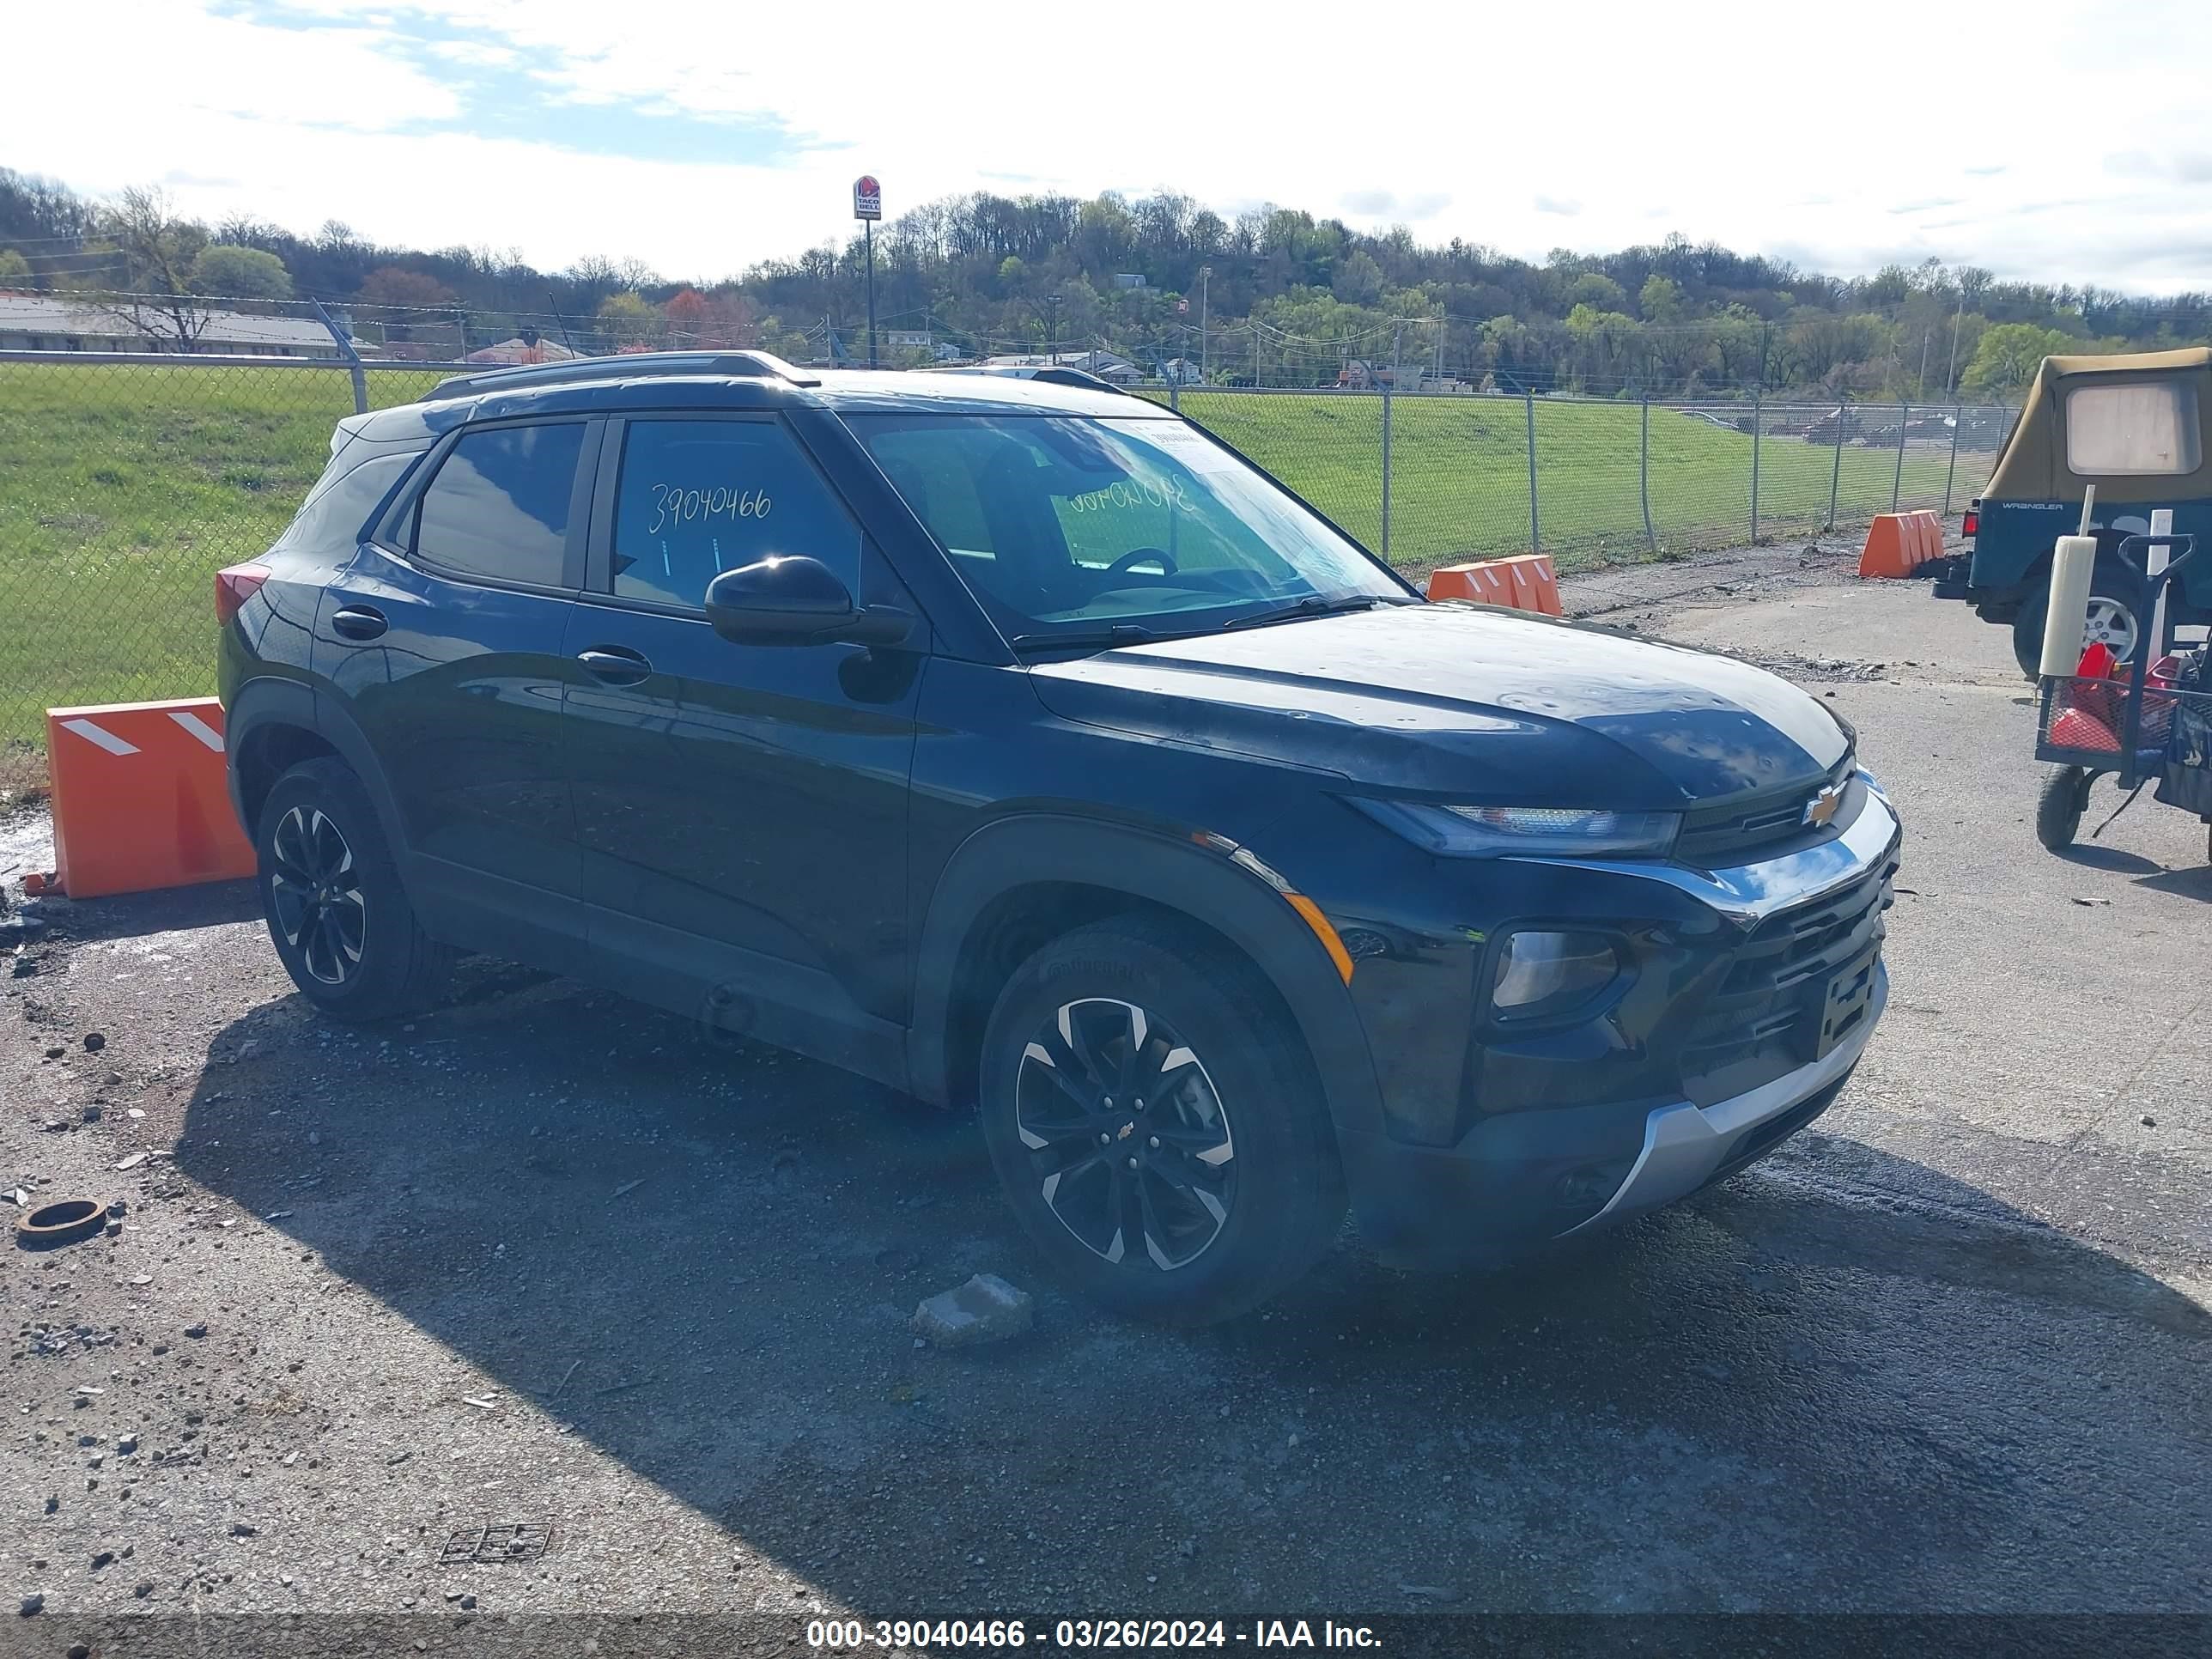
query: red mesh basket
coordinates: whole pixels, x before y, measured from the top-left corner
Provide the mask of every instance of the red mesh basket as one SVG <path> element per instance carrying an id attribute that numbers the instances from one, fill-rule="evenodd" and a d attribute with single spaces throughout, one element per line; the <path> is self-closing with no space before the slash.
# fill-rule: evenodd
<path id="1" fill-rule="evenodd" d="M 2129 689 L 2127 681 L 2098 678 L 2056 678 L 2045 681 L 2041 696 L 2036 756 L 2038 760 L 2116 770 L 2124 758 Z M 2142 696 L 2136 748 L 2136 757 L 2154 758 L 2163 753 L 2171 734 L 2177 693 L 2147 686 Z"/>

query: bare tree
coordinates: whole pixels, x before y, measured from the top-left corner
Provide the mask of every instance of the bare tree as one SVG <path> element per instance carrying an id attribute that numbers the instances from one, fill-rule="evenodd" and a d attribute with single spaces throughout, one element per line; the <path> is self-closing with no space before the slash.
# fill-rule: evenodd
<path id="1" fill-rule="evenodd" d="M 119 290 L 95 300 L 98 308 L 121 319 L 147 338 L 180 351 L 191 350 L 210 320 L 192 289 L 192 264 L 210 240 L 205 226 L 178 216 L 167 192 L 157 187 L 128 187 L 102 209 L 98 224 L 104 249 L 118 256 L 125 268 Z"/>

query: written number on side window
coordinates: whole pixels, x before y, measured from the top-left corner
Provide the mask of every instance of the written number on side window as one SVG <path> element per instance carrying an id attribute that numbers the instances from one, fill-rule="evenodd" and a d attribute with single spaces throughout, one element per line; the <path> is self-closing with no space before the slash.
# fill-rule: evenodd
<path id="1" fill-rule="evenodd" d="M 675 484 L 657 483 L 650 486 L 654 514 L 646 533 L 659 534 L 665 527 L 708 522 L 722 518 L 732 520 L 765 520 L 770 514 L 773 501 L 765 489 L 746 489 L 738 487 L 687 488 Z"/>

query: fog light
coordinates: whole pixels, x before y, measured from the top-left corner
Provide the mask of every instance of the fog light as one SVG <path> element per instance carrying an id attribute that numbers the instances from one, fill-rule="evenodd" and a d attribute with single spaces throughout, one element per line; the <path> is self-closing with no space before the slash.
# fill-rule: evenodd
<path id="1" fill-rule="evenodd" d="M 1491 997 L 1493 1014 L 1499 1021 L 1516 1023 L 1547 1019 L 1570 1012 L 1609 987 L 1620 972 L 1620 960 L 1612 941 L 1601 934 L 1527 930 L 1509 935 L 1499 954 Z"/>

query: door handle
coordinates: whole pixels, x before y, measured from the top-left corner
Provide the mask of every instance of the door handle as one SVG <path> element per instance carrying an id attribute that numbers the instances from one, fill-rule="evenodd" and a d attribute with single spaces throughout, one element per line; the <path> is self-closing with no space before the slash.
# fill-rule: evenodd
<path id="1" fill-rule="evenodd" d="M 349 640 L 365 641 L 375 639 L 386 631 L 388 624 L 386 617 L 374 609 L 364 606 L 348 606 L 334 612 L 331 618 L 331 629 L 339 635 Z"/>
<path id="2" fill-rule="evenodd" d="M 653 672 L 651 662 L 640 654 L 623 647 L 593 647 L 579 653 L 576 659 L 590 674 L 602 684 L 617 686 L 635 685 L 647 679 Z"/>

